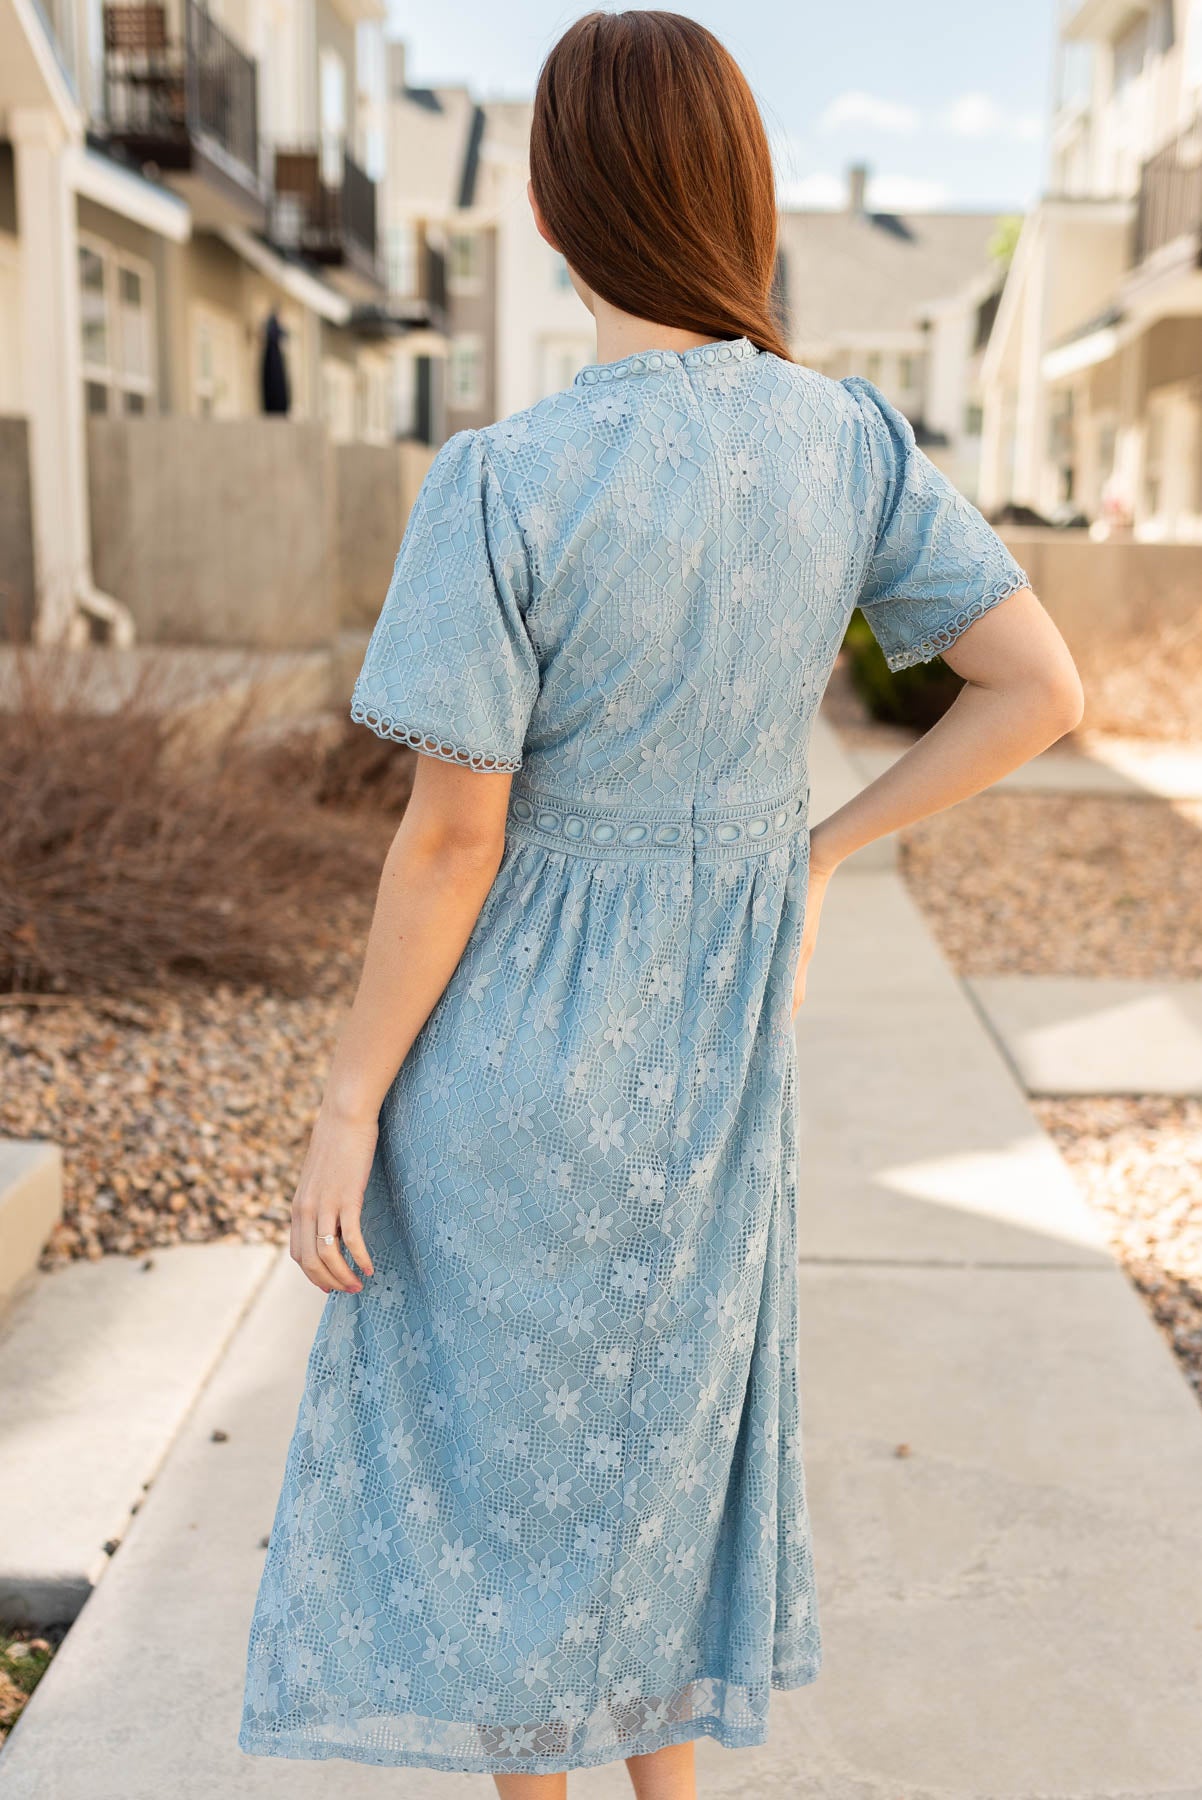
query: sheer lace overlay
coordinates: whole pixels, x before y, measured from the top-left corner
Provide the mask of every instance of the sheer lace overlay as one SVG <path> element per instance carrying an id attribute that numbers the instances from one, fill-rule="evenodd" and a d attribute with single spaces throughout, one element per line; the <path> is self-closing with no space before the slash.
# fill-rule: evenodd
<path id="1" fill-rule="evenodd" d="M 251 1627 L 240 1745 L 250 1753 L 484 1771 L 580 1768 L 703 1734 L 736 1746 L 765 1739 L 771 1690 L 812 1682 L 821 1664 L 797 1377 L 799 1124 L 790 1006 L 808 872 L 808 729 L 857 601 L 894 664 L 935 654 L 1025 578 L 983 520 L 921 455 L 906 424 L 867 383 L 834 383 L 737 341 L 640 355 L 582 371 L 569 391 L 442 446 L 421 489 L 354 693 L 353 715 L 380 735 L 480 769 L 514 770 L 503 862 L 460 963 L 386 1097 L 362 1221 L 376 1270 L 360 1295 L 328 1298 L 313 1342 Z"/>

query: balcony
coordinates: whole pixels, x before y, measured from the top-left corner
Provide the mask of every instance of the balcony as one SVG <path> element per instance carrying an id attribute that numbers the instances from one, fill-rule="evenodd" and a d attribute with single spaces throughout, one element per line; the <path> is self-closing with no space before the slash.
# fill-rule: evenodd
<path id="1" fill-rule="evenodd" d="M 1139 266 L 1179 243 L 1187 267 L 1197 268 L 1202 260 L 1202 114 L 1191 126 L 1143 165 L 1136 209 L 1134 263 Z"/>
<path id="2" fill-rule="evenodd" d="M 385 272 L 385 294 L 379 298 L 359 305 L 354 310 L 353 325 L 360 336 L 384 339 L 407 337 L 416 355 L 445 352 L 447 317 L 446 259 L 443 250 L 428 239 L 423 232 L 411 248 L 411 259 L 392 258 Z"/>
<path id="3" fill-rule="evenodd" d="M 275 245 L 325 267 L 354 299 L 376 299 L 384 289 L 378 254 L 376 185 L 337 138 L 325 138 L 319 146 L 296 148 L 277 147 L 274 154 L 274 186 L 270 234 Z"/>
<path id="4" fill-rule="evenodd" d="M 109 144 L 140 167 L 158 170 L 186 197 L 200 226 L 239 224 L 262 228 L 268 213 L 258 163 L 257 66 L 195 0 L 181 0 L 171 17 L 165 4 L 118 0 L 104 6 L 104 125 Z M 182 22 L 182 38 L 171 30 L 172 16 Z"/>
<path id="5" fill-rule="evenodd" d="M 1111 41 L 1133 20 L 1152 9 L 1153 0 L 1066 0 L 1061 17 L 1061 37 L 1068 41 Z"/>

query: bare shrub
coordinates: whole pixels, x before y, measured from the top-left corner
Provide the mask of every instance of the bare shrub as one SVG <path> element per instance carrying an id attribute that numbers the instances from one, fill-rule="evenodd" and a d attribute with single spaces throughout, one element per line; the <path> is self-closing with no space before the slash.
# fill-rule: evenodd
<path id="1" fill-rule="evenodd" d="M 351 785 L 355 755 L 374 768 L 375 750 L 338 752 L 339 780 L 329 783 L 330 748 L 313 737 L 267 747 L 257 740 L 254 684 L 244 684 L 237 705 L 166 702 L 154 656 L 134 666 L 133 680 L 114 682 L 113 668 L 85 653 L 31 654 L 10 651 L 0 721 L 0 990 L 83 994 L 137 991 L 180 978 L 263 984 L 287 992 L 302 992 L 323 909 L 353 894 L 372 899 L 382 854 L 381 822 L 347 815 L 324 800 Z"/>

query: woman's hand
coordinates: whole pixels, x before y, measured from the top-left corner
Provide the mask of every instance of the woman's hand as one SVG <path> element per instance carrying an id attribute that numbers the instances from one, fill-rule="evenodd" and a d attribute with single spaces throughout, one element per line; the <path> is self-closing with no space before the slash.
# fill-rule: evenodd
<path id="1" fill-rule="evenodd" d="M 360 1292 L 363 1284 L 344 1258 L 340 1245 L 345 1244 L 367 1277 L 374 1269 L 359 1226 L 362 1204 L 377 1142 L 377 1120 L 365 1122 L 342 1120 L 322 1112 L 315 1124 L 292 1205 L 290 1253 L 309 1279 L 326 1294 L 334 1290 Z M 330 1235 L 334 1242 L 323 1242 Z"/>
<path id="2" fill-rule="evenodd" d="M 802 940 L 795 977 L 792 1002 L 792 1016 L 795 1020 L 804 1001 L 808 968 L 816 945 L 822 906 L 827 886 L 836 864 L 823 860 L 820 852 L 820 825 L 810 832 L 810 859 Z"/>

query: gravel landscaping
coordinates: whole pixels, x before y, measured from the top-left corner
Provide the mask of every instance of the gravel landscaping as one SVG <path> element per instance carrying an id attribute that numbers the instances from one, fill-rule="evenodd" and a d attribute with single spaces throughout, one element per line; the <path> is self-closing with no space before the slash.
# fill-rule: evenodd
<path id="1" fill-rule="evenodd" d="M 1145 1299 L 1202 1402 L 1202 1100 L 1177 1100 L 1149 1097 L 1035 1100 L 1034 1110 L 1068 1162 L 1087 1197 L 1105 1221 L 1112 1249 Z"/>
<path id="2" fill-rule="evenodd" d="M 986 792 L 906 831 L 901 838 L 901 869 L 952 964 L 964 975 L 1048 974 L 1158 979 L 1202 977 L 1202 802 L 1082 795 Z"/>
<path id="3" fill-rule="evenodd" d="M 372 895 L 314 923 L 310 995 L 286 998 L 258 988 L 178 988 L 131 1003 L 99 1001 L 0 1005 L 0 1135 L 51 1138 L 64 1149 L 64 1215 L 43 1256 L 44 1267 L 79 1256 L 138 1252 L 169 1243 L 209 1241 L 233 1234 L 245 1241 L 285 1241 L 296 1174 L 339 1023 L 353 992 Z"/>

